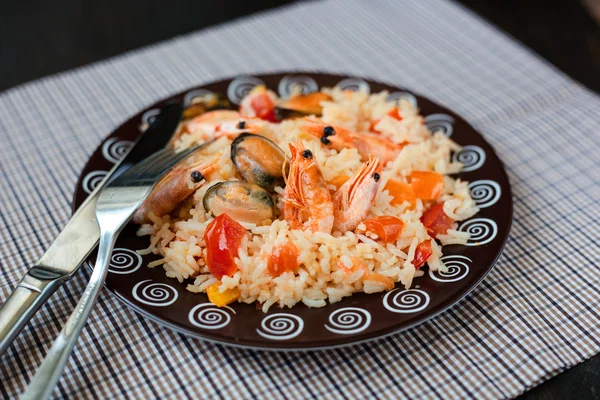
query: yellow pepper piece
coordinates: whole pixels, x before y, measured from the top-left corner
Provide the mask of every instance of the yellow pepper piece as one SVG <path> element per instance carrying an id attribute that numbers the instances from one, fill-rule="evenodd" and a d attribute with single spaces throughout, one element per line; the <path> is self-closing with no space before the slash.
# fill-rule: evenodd
<path id="1" fill-rule="evenodd" d="M 209 301 L 219 307 L 223 307 L 233 302 L 239 298 L 240 294 L 239 290 L 237 288 L 231 289 L 227 289 L 221 293 L 219 288 L 222 283 L 218 282 L 207 287 L 206 291 L 208 296 Z"/>

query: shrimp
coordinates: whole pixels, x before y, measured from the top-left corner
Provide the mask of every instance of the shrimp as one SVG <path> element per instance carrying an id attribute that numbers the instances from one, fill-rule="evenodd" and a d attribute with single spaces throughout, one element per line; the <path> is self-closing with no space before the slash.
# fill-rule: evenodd
<path id="1" fill-rule="evenodd" d="M 344 183 L 335 193 L 333 197 L 334 213 L 334 230 L 340 232 L 353 231 L 366 217 L 375 199 L 379 186 L 380 175 L 383 167 L 377 158 L 374 158 L 364 163 L 354 176 Z"/>
<path id="2" fill-rule="evenodd" d="M 207 157 L 207 153 L 201 148 L 163 177 L 140 208 L 135 212 L 132 221 L 137 224 L 141 224 L 150 222 L 149 215 L 151 213 L 158 217 L 166 215 L 176 209 L 178 205 L 184 201 L 207 181 L 203 178 L 212 172 L 216 167 L 217 162 L 222 157 L 218 153 Z"/>
<path id="3" fill-rule="evenodd" d="M 259 134 L 262 129 L 266 125 L 265 121 L 255 118 L 248 118 L 241 115 L 238 111 L 230 110 L 214 110 L 202 114 L 186 121 L 182 122 L 178 131 L 172 138 L 170 143 L 174 144 L 179 138 L 185 134 L 193 134 L 197 132 L 203 132 L 201 140 L 208 140 L 225 136 L 228 138 L 233 139 L 243 132 Z"/>
<path id="4" fill-rule="evenodd" d="M 320 232 L 331 233 L 334 221 L 334 213 L 332 199 L 324 178 L 311 151 L 305 148 L 300 141 L 295 145 L 290 142 L 291 160 L 289 166 L 289 172 L 285 179 L 286 185 L 281 199 L 283 206 L 283 216 L 292 229 L 301 229 L 313 232 Z"/>
<path id="5" fill-rule="evenodd" d="M 331 96 L 322 92 L 315 92 L 307 94 L 301 94 L 293 96 L 279 103 L 275 110 L 276 116 L 281 119 L 304 117 L 309 115 L 322 116 L 322 107 L 321 103 L 324 101 L 330 101 L 332 100 Z"/>
<path id="6" fill-rule="evenodd" d="M 363 161 L 367 160 L 371 157 L 376 157 L 384 164 L 394 159 L 404 146 L 395 143 L 388 139 L 379 135 L 370 133 L 357 133 L 344 128 L 331 126 L 318 119 L 310 118 L 305 118 L 306 123 L 302 129 L 307 133 L 315 137 L 320 139 L 321 143 L 338 151 L 344 148 L 356 148 Z"/>

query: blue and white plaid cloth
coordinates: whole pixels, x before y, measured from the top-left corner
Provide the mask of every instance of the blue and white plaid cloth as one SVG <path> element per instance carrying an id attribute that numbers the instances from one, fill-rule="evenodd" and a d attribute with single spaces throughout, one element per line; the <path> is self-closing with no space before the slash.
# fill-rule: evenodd
<path id="1" fill-rule="evenodd" d="M 404 86 L 460 113 L 489 140 L 505 163 L 513 186 L 515 219 L 507 247 L 493 271 L 475 291 L 450 310 L 416 328 L 368 344 L 317 353 L 264 353 L 225 347 L 185 337 L 161 327 L 132 312 L 105 291 L 88 322 L 54 394 L 56 398 L 267 398 L 510 398 L 600 351 L 600 250 L 599 246 L 600 162 L 600 100 L 518 44 L 461 7 L 444 0 L 365 1 L 351 0 L 298 4 L 186 36 L 99 63 L 17 87 L 0 95 L 0 303 L 7 297 L 27 268 L 42 254 L 70 216 L 70 200 L 80 170 L 101 139 L 125 119 L 152 102 L 185 88 L 236 74 L 299 69 L 338 72 L 372 78 Z M 0 362 L 0 397 L 13 398 L 23 390 L 84 289 L 87 272 L 81 272 L 44 307 Z"/>

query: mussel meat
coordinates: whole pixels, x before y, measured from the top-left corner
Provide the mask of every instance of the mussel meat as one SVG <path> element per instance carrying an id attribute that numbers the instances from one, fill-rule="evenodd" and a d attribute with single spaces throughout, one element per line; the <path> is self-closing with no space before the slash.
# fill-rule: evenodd
<path id="1" fill-rule="evenodd" d="M 275 112 L 276 116 L 279 120 L 297 118 L 303 117 L 309 115 L 322 116 L 322 110 L 321 101 L 330 101 L 332 97 L 322 92 L 315 92 L 310 94 L 293 96 L 284 101 L 276 107 Z"/>
<path id="2" fill-rule="evenodd" d="M 184 120 L 193 118 L 206 112 L 219 109 L 227 109 L 231 108 L 231 104 L 227 98 L 223 95 L 219 93 L 212 93 L 199 97 L 195 98 L 192 102 L 193 103 L 184 109 L 183 116 Z"/>
<path id="3" fill-rule="evenodd" d="M 262 188 L 253 184 L 235 181 L 224 181 L 216 184 L 210 187 L 205 194 L 203 200 L 203 205 L 206 211 L 211 213 L 215 216 L 225 213 L 233 219 L 239 222 L 253 223 L 259 225 L 265 221 L 274 219 L 274 203 L 268 192 Z"/>
<path id="4" fill-rule="evenodd" d="M 270 192 L 273 192 L 275 186 L 284 186 L 284 165 L 287 166 L 285 153 L 274 143 L 270 140 L 262 136 L 248 133 L 242 133 L 231 143 L 231 159 L 237 171 L 244 181 L 250 183 L 255 184 L 265 189 Z"/>

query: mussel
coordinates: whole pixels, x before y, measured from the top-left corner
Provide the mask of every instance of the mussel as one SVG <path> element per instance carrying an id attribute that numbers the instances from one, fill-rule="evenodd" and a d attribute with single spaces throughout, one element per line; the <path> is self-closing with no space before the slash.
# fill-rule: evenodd
<path id="1" fill-rule="evenodd" d="M 270 140 L 262 136 L 248 133 L 242 133 L 231 143 L 231 159 L 237 171 L 244 181 L 250 183 L 255 184 L 265 189 L 270 192 L 273 192 L 275 186 L 284 186 L 284 165 L 287 166 L 285 153 L 274 143 Z"/>
<path id="2" fill-rule="evenodd" d="M 236 221 L 249 223 L 260 224 L 267 220 L 274 220 L 274 203 L 268 192 L 262 188 L 253 184 L 235 181 L 226 181 L 215 184 L 208 189 L 203 199 L 203 205 L 206 211 L 212 213 L 215 217 L 224 213 Z"/>
<path id="3" fill-rule="evenodd" d="M 297 118 L 303 117 L 309 115 L 322 116 L 322 109 L 321 102 L 331 100 L 330 96 L 322 92 L 315 92 L 310 94 L 293 96 L 284 101 L 276 107 L 275 114 L 278 120 Z"/>
<path id="4" fill-rule="evenodd" d="M 231 104 L 227 98 L 223 95 L 219 93 L 210 93 L 196 98 L 191 102 L 193 103 L 184 109 L 183 116 L 184 120 L 193 118 L 204 113 L 208 111 L 220 109 L 227 109 L 231 108 Z"/>

